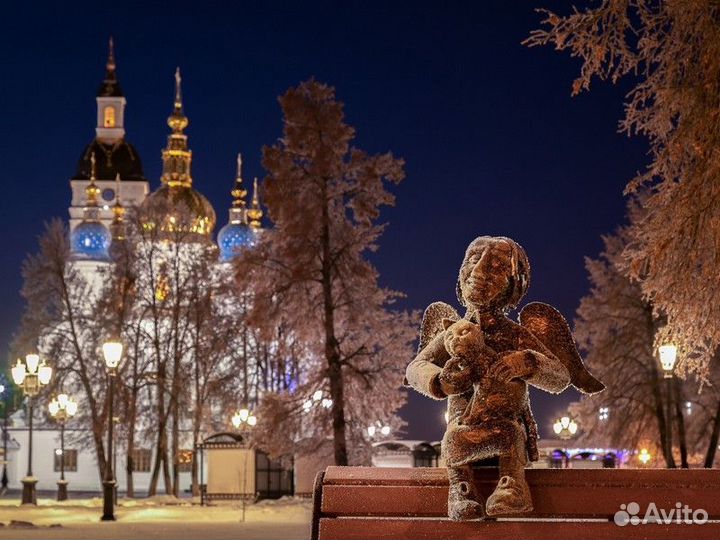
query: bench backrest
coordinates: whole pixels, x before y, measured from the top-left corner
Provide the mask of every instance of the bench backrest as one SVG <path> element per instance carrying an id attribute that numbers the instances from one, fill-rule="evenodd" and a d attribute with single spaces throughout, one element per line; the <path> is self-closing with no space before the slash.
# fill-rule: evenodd
<path id="1" fill-rule="evenodd" d="M 534 502 L 534 511 L 521 517 L 538 519 L 557 518 L 611 522 L 623 503 L 637 502 L 643 513 L 650 503 L 668 511 L 676 508 L 676 503 L 707 511 L 709 519 L 720 519 L 720 470 L 704 469 L 683 470 L 627 469 L 528 469 L 527 476 Z M 354 518 L 353 524 L 370 523 L 357 518 L 383 518 L 386 526 L 390 526 L 391 518 L 446 518 L 448 481 L 446 468 L 399 468 L 339 467 L 331 466 L 318 476 L 315 497 L 316 505 L 313 534 L 317 539 L 320 519 Z M 498 479 L 497 469 L 488 468 L 475 470 L 476 482 L 485 498 L 494 490 Z"/>

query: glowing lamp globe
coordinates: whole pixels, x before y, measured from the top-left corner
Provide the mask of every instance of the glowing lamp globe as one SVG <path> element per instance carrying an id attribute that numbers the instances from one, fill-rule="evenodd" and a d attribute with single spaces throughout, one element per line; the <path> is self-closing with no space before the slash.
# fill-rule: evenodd
<path id="1" fill-rule="evenodd" d="M 109 369 L 113 369 L 117 368 L 122 358 L 123 344 L 118 340 L 109 340 L 102 345 L 104 358 L 106 365 Z"/>
<path id="2" fill-rule="evenodd" d="M 78 404 L 75 400 L 71 400 L 67 402 L 66 411 L 69 416 L 73 416 L 77 413 L 78 409 Z"/>
<path id="3" fill-rule="evenodd" d="M 231 421 L 233 425 L 236 429 L 239 428 L 243 421 L 239 412 L 237 412 L 232 416 Z"/>
<path id="4" fill-rule="evenodd" d="M 48 409 L 49 407 L 49 411 L 52 416 L 56 416 L 58 413 L 60 409 L 60 407 L 59 403 L 57 399 L 53 398 L 53 399 L 49 404 Z"/>
<path id="5" fill-rule="evenodd" d="M 26 376 L 26 372 L 25 365 L 22 364 L 20 359 L 17 359 L 16 365 L 11 369 L 11 373 L 13 380 L 16 385 L 22 385 L 24 381 Z"/>
<path id="6" fill-rule="evenodd" d="M 40 384 L 45 385 L 49 384 L 52 376 L 52 368 L 43 361 L 43 362 L 38 369 L 38 377 Z"/>
<path id="7" fill-rule="evenodd" d="M 665 373 L 665 377 L 671 377 L 673 371 L 677 356 L 677 347 L 673 344 L 666 344 L 659 347 L 659 353 L 661 365 Z"/>
<path id="8" fill-rule="evenodd" d="M 391 430 L 392 429 L 388 426 L 386 425 L 382 427 L 380 431 L 382 435 L 386 436 L 390 434 Z"/>
<path id="9" fill-rule="evenodd" d="M 257 417 L 253 415 L 250 415 L 247 419 L 247 421 L 248 425 L 252 427 L 256 425 L 257 423 Z"/>
<path id="10" fill-rule="evenodd" d="M 371 438 L 372 437 L 375 435 L 376 431 L 376 427 L 374 426 L 370 426 L 367 428 L 368 434 Z"/>
<path id="11" fill-rule="evenodd" d="M 245 408 L 239 410 L 237 414 L 239 415 L 241 421 L 247 421 L 250 414 L 249 410 Z"/>
<path id="12" fill-rule="evenodd" d="M 40 358 L 38 354 L 32 353 L 26 355 L 25 362 L 27 369 L 28 373 L 35 374 L 38 368 L 40 362 Z"/>

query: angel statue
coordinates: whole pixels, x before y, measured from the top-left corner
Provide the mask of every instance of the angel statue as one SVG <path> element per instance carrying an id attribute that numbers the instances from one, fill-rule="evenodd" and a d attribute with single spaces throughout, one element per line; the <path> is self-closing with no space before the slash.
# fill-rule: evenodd
<path id="1" fill-rule="evenodd" d="M 406 382 L 417 391 L 434 399 L 448 398 L 448 422 L 441 448 L 449 475 L 448 515 L 451 520 L 471 520 L 500 515 L 523 513 L 532 511 L 532 501 L 524 470 L 528 460 L 537 462 L 537 427 L 529 405 L 528 384 L 552 393 L 559 393 L 571 384 L 584 393 L 591 394 L 604 390 L 604 385 L 590 374 L 583 364 L 566 321 L 555 308 L 540 302 L 529 303 L 520 311 L 519 324 L 508 318 L 507 312 L 516 307 L 529 288 L 530 268 L 526 253 L 521 246 L 509 238 L 482 236 L 472 241 L 466 251 L 459 273 L 456 290 L 458 301 L 467 309 L 463 320 L 454 308 L 444 302 L 435 302 L 426 309 L 422 320 L 418 354 L 406 369 Z M 495 490 L 484 503 L 473 481 L 472 463 L 498 456 L 500 478 Z"/>

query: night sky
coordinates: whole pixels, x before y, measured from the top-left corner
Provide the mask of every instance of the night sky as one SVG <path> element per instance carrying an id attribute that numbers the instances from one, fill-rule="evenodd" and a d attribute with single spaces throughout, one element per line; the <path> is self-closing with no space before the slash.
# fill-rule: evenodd
<path id="1" fill-rule="evenodd" d="M 84 147 L 94 136 L 96 91 L 103 77 L 108 35 L 114 35 L 119 79 L 128 102 L 125 123 L 128 139 L 139 150 L 152 190 L 159 185 L 161 148 L 165 145 L 172 102 L 174 67 L 181 66 L 195 187 L 208 196 L 218 212 L 219 227 L 226 223 L 237 151 L 244 153 L 245 178 L 262 177 L 261 148 L 281 135 L 281 115 L 276 96 L 310 76 L 334 86 L 346 109 L 347 121 L 358 129 L 357 146 L 371 152 L 392 151 L 406 160 L 407 179 L 396 189 L 397 205 L 383 213 L 389 225 L 375 259 L 383 284 L 407 293 L 403 307 L 421 309 L 434 300 L 454 301 L 454 284 L 465 247 L 476 235 L 508 235 L 526 247 L 533 270 L 529 299 L 555 304 L 570 319 L 588 287 L 583 258 L 599 253 L 602 234 L 610 232 L 623 220 L 625 183 L 645 162 L 645 145 L 616 133 L 626 87 L 596 83 L 591 93 L 571 99 L 570 87 L 580 62 L 550 49 L 528 49 L 519 44 L 541 20 L 533 8 L 545 6 L 568 10 L 566 1 L 498 2 L 326 2 L 197 2 L 191 3 L 115 2 L 84 4 L 7 3 L 0 19 L 0 220 L 3 248 L 0 252 L 0 346 L 5 350 L 22 312 L 20 264 L 27 253 L 34 252 L 45 221 L 57 215 L 66 219 L 70 196 L 69 181 Z M 409 421 L 407 438 L 440 439 L 443 430 L 442 405 L 413 394 L 401 414 Z M 542 434 L 548 434 L 550 422 L 578 394 L 568 391 L 558 397 L 535 391 L 533 402 Z"/>

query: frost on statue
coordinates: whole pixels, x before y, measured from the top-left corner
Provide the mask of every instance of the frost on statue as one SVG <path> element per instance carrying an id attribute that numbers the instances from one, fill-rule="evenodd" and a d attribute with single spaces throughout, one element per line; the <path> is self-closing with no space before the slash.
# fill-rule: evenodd
<path id="1" fill-rule="evenodd" d="M 487 516 L 528 512 L 532 510 L 532 501 L 524 471 L 527 460 L 537 461 L 537 427 L 531 412 L 528 394 L 528 384 L 552 393 L 560 393 L 570 384 L 589 395 L 603 390 L 604 386 L 587 371 L 578 352 L 566 321 L 556 309 L 544 303 L 530 303 L 521 310 L 518 325 L 506 316 L 507 311 L 515 307 L 528 290 L 531 266 L 522 247 L 509 238 L 484 236 L 476 239 L 468 246 L 460 271 L 456 289 L 458 300 L 467 310 L 463 320 L 450 305 L 440 302 L 433 303 L 426 309 L 421 326 L 419 353 L 406 370 L 407 383 L 418 391 L 435 399 L 448 398 L 448 423 L 442 446 L 449 478 L 448 514 L 452 520 L 482 519 Z M 500 479 L 495 490 L 485 503 L 473 482 L 472 463 L 494 457 L 499 457 Z"/>

